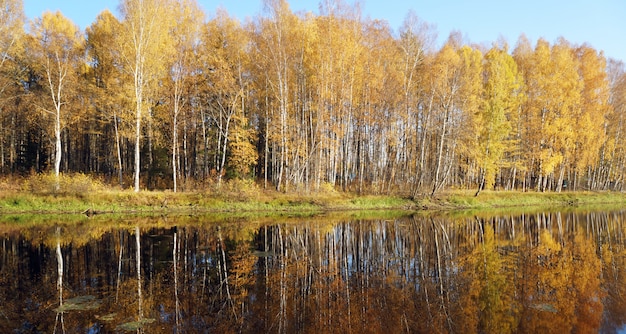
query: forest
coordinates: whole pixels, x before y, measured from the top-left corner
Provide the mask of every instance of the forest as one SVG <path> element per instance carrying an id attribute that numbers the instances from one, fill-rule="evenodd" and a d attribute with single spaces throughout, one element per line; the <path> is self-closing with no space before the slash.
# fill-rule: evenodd
<path id="1" fill-rule="evenodd" d="M 431 195 L 447 189 L 513 189 L 525 191 L 623 190 L 626 165 L 626 68 L 621 60 L 609 59 L 588 44 L 574 45 L 563 38 L 552 42 L 542 39 L 532 42 L 522 34 L 512 47 L 502 39 L 488 46 L 473 44 L 454 32 L 438 47 L 436 27 L 409 11 L 397 32 L 385 21 L 362 18 L 358 6 L 341 0 L 322 0 L 318 13 L 294 13 L 286 0 L 264 0 L 264 10 L 255 17 L 242 22 L 221 9 L 208 16 L 194 0 L 120 0 L 117 16 L 105 9 L 84 32 L 61 12 L 46 12 L 32 21 L 25 19 L 22 0 L 0 0 L 0 171 L 5 178 L 19 178 L 42 174 L 61 175 L 83 174 L 120 189 L 194 191 L 233 180 L 246 180 L 268 190 L 313 192 L 328 189 L 365 194 Z"/>

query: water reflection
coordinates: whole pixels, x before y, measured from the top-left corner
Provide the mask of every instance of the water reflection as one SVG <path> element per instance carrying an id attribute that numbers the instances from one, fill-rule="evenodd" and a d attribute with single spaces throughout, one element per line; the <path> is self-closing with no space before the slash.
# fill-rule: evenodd
<path id="1" fill-rule="evenodd" d="M 596 212 L 592 213 L 545 213 L 511 216 L 450 218 L 432 216 L 382 220 L 357 220 L 326 223 L 313 220 L 263 224 L 243 223 L 204 224 L 200 221 L 141 221 L 127 224 L 69 225 L 60 223 L 28 228 L 2 227 L 2 255 L 0 259 L 0 298 L 5 301 L 0 308 L 0 332 L 89 333 L 155 332 L 382 333 L 516 333 L 615 332 L 626 323 L 626 265 L 624 212 Z"/>

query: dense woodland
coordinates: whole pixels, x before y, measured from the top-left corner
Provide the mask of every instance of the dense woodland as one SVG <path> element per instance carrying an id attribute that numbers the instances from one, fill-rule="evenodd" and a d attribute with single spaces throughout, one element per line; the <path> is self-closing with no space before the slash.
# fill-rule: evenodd
<path id="1" fill-rule="evenodd" d="M 559 191 L 566 189 L 602 189 L 623 190 L 626 167 L 626 71 L 623 62 L 609 59 L 589 45 L 573 45 L 564 38 L 551 42 L 541 39 L 534 43 L 522 35 L 512 48 L 503 40 L 488 46 L 471 44 L 455 32 L 439 47 L 435 28 L 411 12 L 397 31 L 383 21 L 361 17 L 358 6 L 339 0 L 323 0 L 318 13 L 293 13 L 285 0 L 266 0 L 263 12 L 243 23 L 221 10 L 207 16 L 194 0 L 120 0 L 118 16 L 104 10 L 84 32 L 61 13 L 46 13 L 30 22 L 25 19 L 21 0 L 0 0 L 0 168 L 5 177 L 26 176 L 38 173 L 83 173 L 121 188 L 192 190 L 234 179 L 253 180 L 262 187 L 286 191 L 313 191 L 332 188 L 358 193 L 431 194 L 448 188 Z"/>

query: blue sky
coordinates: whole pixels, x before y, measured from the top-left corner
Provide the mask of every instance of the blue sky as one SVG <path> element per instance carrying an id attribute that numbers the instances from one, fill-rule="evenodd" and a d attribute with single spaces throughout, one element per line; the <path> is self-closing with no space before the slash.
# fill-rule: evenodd
<path id="1" fill-rule="evenodd" d="M 543 38 L 552 43 L 560 36 L 575 44 L 587 43 L 598 50 L 604 51 L 605 56 L 626 61 L 626 0 L 534 0 L 518 1 L 496 0 L 415 0 L 408 1 L 390 0 L 366 0 L 361 2 L 363 16 L 387 21 L 395 31 L 400 27 L 407 12 L 411 9 L 423 20 L 435 25 L 438 36 L 439 45 L 447 38 L 451 31 L 458 30 L 472 43 L 483 43 L 489 46 L 501 36 L 513 47 L 519 36 L 524 32 L 533 44 L 539 38 Z M 46 10 L 54 11 L 59 10 L 83 29 L 90 25 L 101 11 L 107 8 L 117 15 L 118 0 L 24 0 L 24 9 L 28 19 L 38 17 Z M 262 13 L 262 0 L 197 0 L 208 15 L 212 15 L 218 6 L 222 6 L 233 16 L 242 20 Z M 318 12 L 320 0 L 289 0 L 293 12 L 304 11 Z M 354 1 L 344 0 L 350 4 Z"/>

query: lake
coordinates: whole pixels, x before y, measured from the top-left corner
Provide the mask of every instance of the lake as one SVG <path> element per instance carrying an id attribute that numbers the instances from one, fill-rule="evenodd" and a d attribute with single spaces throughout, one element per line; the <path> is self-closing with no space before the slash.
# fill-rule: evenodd
<path id="1" fill-rule="evenodd" d="M 123 216 L 7 218 L 0 226 L 2 240 L 0 262 L 0 332 L 5 333 L 460 333 L 620 333 L 626 323 L 626 211 L 574 211 L 492 214 L 417 214 L 406 216 L 380 214 L 380 219 L 347 214 L 297 218 L 212 217 L 198 216 L 130 217 Z"/>

